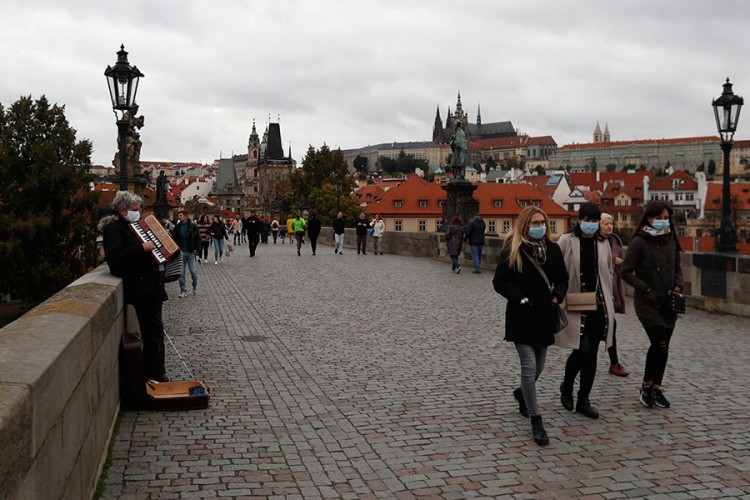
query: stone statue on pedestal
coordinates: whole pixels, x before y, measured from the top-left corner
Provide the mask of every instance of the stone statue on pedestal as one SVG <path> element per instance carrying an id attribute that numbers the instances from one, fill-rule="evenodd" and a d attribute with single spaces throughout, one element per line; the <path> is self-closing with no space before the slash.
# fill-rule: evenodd
<path id="1" fill-rule="evenodd" d="M 465 170 L 468 153 L 468 143 L 466 135 L 462 127 L 462 123 L 460 120 L 456 120 L 455 125 L 455 131 L 450 141 L 451 151 L 452 149 L 451 160 L 451 165 L 453 169 L 453 180 L 465 180 Z"/>

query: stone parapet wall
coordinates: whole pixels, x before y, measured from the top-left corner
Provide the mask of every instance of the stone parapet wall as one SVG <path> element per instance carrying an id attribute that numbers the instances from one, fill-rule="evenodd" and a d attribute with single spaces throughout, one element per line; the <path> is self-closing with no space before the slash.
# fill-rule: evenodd
<path id="1" fill-rule="evenodd" d="M 733 255 L 705 254 L 682 252 L 681 261 L 685 283 L 685 291 L 688 295 L 688 305 L 713 312 L 733 314 L 750 317 L 750 256 L 738 254 Z M 450 262 L 443 233 L 385 231 L 383 238 L 383 251 L 387 254 L 427 257 L 444 262 Z M 488 236 L 482 251 L 482 270 L 494 272 L 499 260 L 503 239 L 495 236 Z M 721 298 L 701 295 L 703 282 L 707 279 L 703 274 L 712 271 L 725 272 L 726 288 L 726 298 Z M 464 272 L 474 269 L 468 244 L 465 243 L 460 259 L 461 265 L 466 268 Z M 346 249 L 356 249 L 356 230 L 347 228 L 344 241 Z M 333 245 L 333 228 L 327 227 L 322 229 L 319 244 Z M 372 239 L 368 237 L 368 251 L 373 249 Z M 626 294 L 632 295 L 632 289 L 626 285 Z"/>
<path id="2" fill-rule="evenodd" d="M 110 275 L 105 264 L 76 281 L 14 322 L 0 329 L 0 389 L 3 395 L 0 407 L 0 497 L 21 499 L 88 498 L 92 496 L 106 452 L 110 433 L 119 408 L 119 346 L 125 324 L 121 280 Z"/>

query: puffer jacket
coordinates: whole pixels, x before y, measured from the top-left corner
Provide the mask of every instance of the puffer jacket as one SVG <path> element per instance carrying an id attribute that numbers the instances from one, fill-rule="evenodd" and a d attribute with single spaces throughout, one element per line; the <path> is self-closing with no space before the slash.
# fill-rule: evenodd
<path id="1" fill-rule="evenodd" d="M 670 310 L 667 305 L 667 292 L 677 287 L 683 290 L 684 284 L 679 255 L 679 248 L 672 234 L 653 236 L 642 230 L 634 236 L 629 245 L 621 271 L 621 276 L 623 280 L 634 288 L 634 307 L 638 318 L 644 327 L 661 326 L 667 328 L 674 328 L 677 315 Z"/>

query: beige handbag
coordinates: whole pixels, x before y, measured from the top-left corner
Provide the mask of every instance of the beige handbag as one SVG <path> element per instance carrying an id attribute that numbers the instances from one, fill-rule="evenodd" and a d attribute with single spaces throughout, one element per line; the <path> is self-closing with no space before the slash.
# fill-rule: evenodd
<path id="1" fill-rule="evenodd" d="M 567 311 L 574 311 L 585 312 L 596 311 L 598 306 L 596 294 L 595 292 L 569 292 L 566 296 Z"/>

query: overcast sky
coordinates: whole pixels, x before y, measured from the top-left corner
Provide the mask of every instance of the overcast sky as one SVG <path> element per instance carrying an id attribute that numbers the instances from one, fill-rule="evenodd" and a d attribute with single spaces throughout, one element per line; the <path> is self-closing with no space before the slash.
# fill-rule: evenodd
<path id="1" fill-rule="evenodd" d="M 66 115 L 78 138 L 93 141 L 92 163 L 110 165 L 116 148 L 116 126 L 103 71 L 115 62 L 121 42 L 143 74 L 137 98 L 143 117 L 141 160 L 202 162 L 245 152 L 254 118 L 260 135 L 269 119 L 281 124 L 282 141 L 299 162 L 309 145 L 354 148 L 385 142 L 430 140 L 437 107 L 444 121 L 448 107 L 454 110 L 458 91 L 472 123 L 480 104 L 483 123 L 510 120 L 521 133 L 552 136 L 559 145 L 590 141 L 596 121 L 609 124 L 613 140 L 622 140 L 717 135 L 710 101 L 721 94 L 723 81 L 729 76 L 737 94 L 750 96 L 749 43 L 750 1 L 664 0 L 593 1 L 573 0 L 295 0 L 129 0 L 1 0 L 0 5 L 0 101 L 6 108 L 24 94 L 66 106 Z M 738 139 L 750 137 L 750 111 L 739 123 Z"/>

